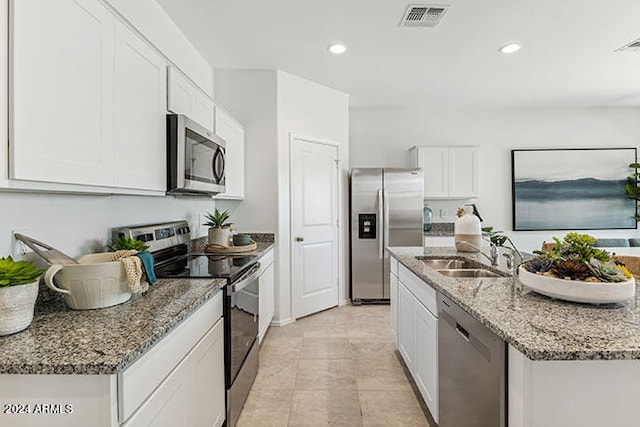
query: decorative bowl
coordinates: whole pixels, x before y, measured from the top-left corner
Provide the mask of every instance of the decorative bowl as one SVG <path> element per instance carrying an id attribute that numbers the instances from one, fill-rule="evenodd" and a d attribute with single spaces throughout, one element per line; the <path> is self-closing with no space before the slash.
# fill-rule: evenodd
<path id="1" fill-rule="evenodd" d="M 233 235 L 233 242 L 234 246 L 245 246 L 250 244 L 251 243 L 251 239 L 249 235 L 243 234 L 237 234 Z"/>
<path id="2" fill-rule="evenodd" d="M 625 282 L 610 283 L 608 282 L 589 282 L 563 279 L 535 274 L 528 271 L 522 265 L 519 269 L 519 279 L 522 284 L 539 293 L 550 297 L 568 301 L 584 303 L 597 304 L 616 303 L 623 302 L 635 296 L 635 279 L 633 278 Z"/>

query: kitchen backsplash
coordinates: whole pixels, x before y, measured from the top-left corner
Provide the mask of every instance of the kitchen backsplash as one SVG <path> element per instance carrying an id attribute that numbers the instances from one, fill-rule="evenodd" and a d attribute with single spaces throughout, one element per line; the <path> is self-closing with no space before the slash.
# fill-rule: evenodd
<path id="1" fill-rule="evenodd" d="M 0 196 L 2 211 L 0 223 L 0 256 L 12 255 L 13 240 L 11 232 L 15 230 L 49 244 L 72 256 L 103 251 L 110 240 L 109 229 L 118 226 L 161 222 L 185 218 L 191 226 L 193 238 L 206 235 L 206 228 L 200 225 L 200 214 L 214 210 L 215 202 L 212 198 L 181 197 L 109 196 L 21 193 L 2 192 Z"/>

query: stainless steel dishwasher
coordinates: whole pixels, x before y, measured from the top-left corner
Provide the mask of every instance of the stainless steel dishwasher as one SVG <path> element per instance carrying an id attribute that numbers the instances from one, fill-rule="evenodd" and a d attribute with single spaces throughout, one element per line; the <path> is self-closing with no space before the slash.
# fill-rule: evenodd
<path id="1" fill-rule="evenodd" d="M 506 366 L 505 342 L 465 312 L 445 296 L 438 294 L 438 310 L 439 314 L 438 329 L 439 381 L 439 427 L 506 427 L 506 390 L 505 386 Z"/>

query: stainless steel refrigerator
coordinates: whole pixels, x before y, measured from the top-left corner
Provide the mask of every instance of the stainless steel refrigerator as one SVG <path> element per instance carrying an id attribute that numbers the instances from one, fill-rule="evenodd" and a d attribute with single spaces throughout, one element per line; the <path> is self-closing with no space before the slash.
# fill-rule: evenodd
<path id="1" fill-rule="evenodd" d="M 350 242 L 351 300 L 355 303 L 371 301 L 386 300 L 390 299 L 389 278 L 390 261 L 385 246 L 423 246 L 423 169 L 363 168 L 351 169 L 350 208 L 350 221 L 351 225 Z"/>

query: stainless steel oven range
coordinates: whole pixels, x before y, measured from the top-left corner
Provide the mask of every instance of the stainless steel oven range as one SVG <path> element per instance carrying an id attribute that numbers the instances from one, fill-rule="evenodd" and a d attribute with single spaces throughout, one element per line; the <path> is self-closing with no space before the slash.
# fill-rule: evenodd
<path id="1" fill-rule="evenodd" d="M 117 228 L 113 230 L 113 236 L 125 235 L 145 241 L 154 257 L 155 275 L 160 278 L 221 278 L 227 282 L 223 289 L 224 301 L 224 312 L 225 383 L 227 391 L 226 403 L 227 407 L 227 426 L 232 427 L 236 424 L 238 417 L 257 374 L 259 364 L 258 325 L 259 290 L 258 272 L 260 265 L 256 256 L 220 256 L 203 253 L 189 252 L 190 229 L 186 220 L 169 223 Z"/>

